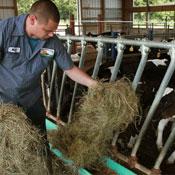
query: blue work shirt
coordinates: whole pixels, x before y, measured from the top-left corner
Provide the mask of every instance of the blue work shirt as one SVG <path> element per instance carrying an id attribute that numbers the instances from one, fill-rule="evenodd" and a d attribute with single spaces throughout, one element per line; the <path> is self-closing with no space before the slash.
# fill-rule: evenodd
<path id="1" fill-rule="evenodd" d="M 6 103 L 10 102 L 15 104 L 19 104 L 22 106 L 27 108 L 32 106 L 42 95 L 41 90 L 40 80 L 40 76 L 44 69 L 47 67 L 51 60 L 55 59 L 56 63 L 61 69 L 66 70 L 73 68 L 73 63 L 71 59 L 63 45 L 56 35 L 53 37 L 46 40 L 39 40 L 35 49 L 32 51 L 27 35 L 25 31 L 25 22 L 27 15 L 19 15 L 21 16 L 14 17 L 1 21 L 0 22 L 0 49 L 1 53 L 0 72 L 0 101 Z"/>

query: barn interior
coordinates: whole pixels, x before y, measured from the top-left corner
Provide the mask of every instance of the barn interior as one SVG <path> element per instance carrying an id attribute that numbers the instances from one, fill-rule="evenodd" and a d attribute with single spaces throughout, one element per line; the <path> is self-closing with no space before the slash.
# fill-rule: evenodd
<path id="1" fill-rule="evenodd" d="M 69 24 L 63 25 L 59 25 L 56 34 L 64 44 L 74 63 L 95 79 L 105 82 L 111 82 L 119 80 L 123 77 L 127 77 L 132 82 L 132 87 L 140 99 L 140 115 L 139 119 L 130 124 L 127 129 L 118 135 L 114 133 L 114 137 L 111 141 L 110 149 L 111 151 L 110 156 L 106 158 L 104 169 L 100 171 L 84 167 L 79 169 L 79 174 L 83 175 L 87 174 L 106 175 L 118 174 L 122 175 L 131 174 L 138 174 L 155 175 L 159 174 L 166 175 L 173 175 L 175 170 L 175 127 L 174 123 L 175 107 L 175 75 L 174 77 L 175 63 L 175 2 L 172 0 L 86 0 L 76 0 L 77 11 L 75 16 L 70 15 Z M 83 92 L 88 90 L 86 88 L 70 80 L 53 62 L 43 73 L 41 77 L 41 81 L 43 93 L 43 99 L 47 112 L 47 120 L 48 132 L 54 128 L 71 123 L 74 112 L 78 106 Z M 0 20 L 10 17 L 18 15 L 18 11 L 17 0 L 0 0 Z M 51 149 L 66 164 L 67 161 L 61 156 L 59 150 Z M 161 136 L 164 142 L 160 141 Z M 165 131 L 163 133 L 163 127 L 165 127 Z"/>

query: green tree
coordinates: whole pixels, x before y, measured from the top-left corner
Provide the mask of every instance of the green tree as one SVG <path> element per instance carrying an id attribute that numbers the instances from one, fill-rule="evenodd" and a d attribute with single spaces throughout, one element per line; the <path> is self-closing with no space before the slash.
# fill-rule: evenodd
<path id="1" fill-rule="evenodd" d="M 35 1 L 36 0 L 26 0 L 28 1 L 24 0 L 17 0 L 17 2 L 18 14 L 22 14 L 27 13 L 31 6 Z"/>
<path id="2" fill-rule="evenodd" d="M 159 11 L 157 12 L 149 12 L 149 22 L 156 24 L 162 24 L 164 22 L 168 22 L 168 25 L 171 27 L 173 27 L 174 11 L 163 11 L 159 12 Z M 133 20 L 134 24 L 141 24 L 145 23 L 146 25 L 146 13 L 142 12 L 138 12 L 140 13 L 134 13 L 133 16 Z M 148 0 L 148 5 L 151 6 L 156 6 L 163 5 L 174 4 L 174 0 Z M 133 0 L 133 6 L 136 7 L 147 6 L 147 0 Z"/>
<path id="3" fill-rule="evenodd" d="M 148 4 L 151 6 L 152 5 L 156 6 L 154 5 L 165 5 L 171 3 L 175 2 L 173 1 L 175 0 L 148 0 Z M 142 6 L 146 6 L 147 4 L 147 0 L 133 0 L 134 7 L 135 6 L 137 7 Z"/>
<path id="4" fill-rule="evenodd" d="M 60 12 L 61 19 L 65 19 L 63 20 L 69 19 L 69 15 L 71 14 L 75 15 L 76 13 L 76 0 L 53 0 L 57 6 Z M 27 13 L 31 6 L 36 0 L 17 0 L 18 14 L 20 14 Z"/>
<path id="5" fill-rule="evenodd" d="M 76 0 L 55 0 L 55 4 L 56 4 L 60 12 L 61 19 L 65 19 L 63 20 L 69 19 L 69 16 L 72 15 L 76 15 Z"/>

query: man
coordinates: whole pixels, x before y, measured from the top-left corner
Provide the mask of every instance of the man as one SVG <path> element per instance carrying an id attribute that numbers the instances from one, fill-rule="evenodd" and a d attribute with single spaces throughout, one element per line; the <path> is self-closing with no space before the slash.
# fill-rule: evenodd
<path id="1" fill-rule="evenodd" d="M 46 130 L 45 123 L 45 109 L 42 102 L 41 97 L 40 76 L 43 71 L 48 65 L 51 60 L 55 59 L 58 66 L 65 71 L 66 74 L 73 80 L 79 83 L 88 87 L 92 87 L 96 85 L 96 81 L 74 65 L 62 44 L 60 40 L 56 37 L 54 33 L 58 26 L 60 18 L 59 12 L 57 8 L 54 3 L 50 0 L 37 0 L 32 6 L 28 14 L 10 18 L 0 22 L 0 94 L 0 101 L 4 103 L 11 103 L 16 104 L 20 106 L 25 109 L 26 114 L 31 120 L 33 124 L 41 130 L 44 134 Z"/>

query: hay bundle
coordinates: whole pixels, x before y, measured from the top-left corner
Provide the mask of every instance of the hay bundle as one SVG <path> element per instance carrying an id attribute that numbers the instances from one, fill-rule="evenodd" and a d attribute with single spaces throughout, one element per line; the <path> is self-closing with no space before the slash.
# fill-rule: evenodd
<path id="1" fill-rule="evenodd" d="M 103 155 L 107 154 L 108 147 L 111 140 L 113 136 L 114 131 L 121 131 L 125 130 L 129 123 L 133 122 L 138 114 L 138 100 L 135 93 L 132 89 L 129 81 L 123 78 L 123 79 L 117 81 L 112 83 L 100 83 L 97 87 L 93 89 L 89 89 L 88 93 L 82 99 L 82 103 L 79 108 L 74 117 L 75 120 L 69 125 L 60 129 L 57 133 L 57 135 L 53 141 L 54 146 L 61 150 L 62 152 L 75 162 L 76 165 L 89 167 L 93 164 Z"/>
<path id="2" fill-rule="evenodd" d="M 53 175 L 79 175 L 79 173 L 75 171 L 78 169 L 74 169 L 74 167 L 70 165 L 66 164 L 61 160 L 55 156 L 55 158 L 54 156 L 52 160 L 53 164 Z"/>
<path id="3" fill-rule="evenodd" d="M 0 107 L 0 171 L 2 175 L 14 174 L 23 175 L 47 175 L 48 173 L 47 166 L 46 168 L 45 161 L 44 151 L 45 149 L 44 142 L 42 137 L 39 133 L 37 129 L 36 129 L 27 122 L 26 117 L 22 110 L 17 107 L 13 105 L 6 105 L 1 104 Z"/>

